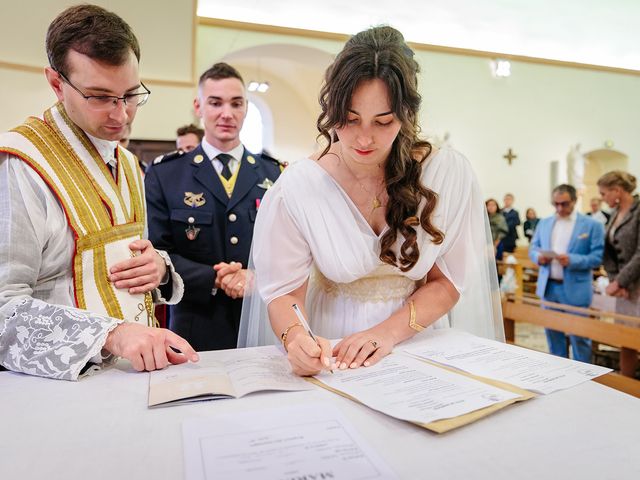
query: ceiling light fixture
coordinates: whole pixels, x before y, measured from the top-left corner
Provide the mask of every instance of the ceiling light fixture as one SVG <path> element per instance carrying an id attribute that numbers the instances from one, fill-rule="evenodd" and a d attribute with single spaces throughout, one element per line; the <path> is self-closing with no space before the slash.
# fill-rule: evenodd
<path id="1" fill-rule="evenodd" d="M 250 92 L 254 92 L 265 93 L 269 88 L 269 83 L 267 82 L 259 82 L 252 80 L 251 80 L 247 86 L 247 90 Z"/>
<path id="2" fill-rule="evenodd" d="M 491 62 L 494 76 L 500 78 L 505 78 L 511 76 L 511 65 L 510 61 L 502 59 L 496 59 Z"/>

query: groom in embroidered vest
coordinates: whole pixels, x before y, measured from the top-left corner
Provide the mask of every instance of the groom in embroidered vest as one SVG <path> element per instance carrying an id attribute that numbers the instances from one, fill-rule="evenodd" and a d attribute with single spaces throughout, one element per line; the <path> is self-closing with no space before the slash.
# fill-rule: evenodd
<path id="1" fill-rule="evenodd" d="M 149 237 L 155 245 L 169 252 L 177 271 L 183 277 L 185 286 L 184 297 L 180 304 L 171 307 L 171 329 L 188 340 L 196 350 L 210 350 L 236 347 L 243 296 L 247 282 L 247 265 L 256 215 L 263 195 L 281 173 L 280 163 L 267 155 L 251 153 L 241 143 L 240 134 L 248 106 L 244 82 L 236 69 L 225 63 L 217 63 L 202 74 L 199 81 L 198 94 L 194 101 L 195 111 L 204 121 L 205 137 L 196 148 L 185 154 L 168 156 L 148 169 L 145 179 L 149 217 Z"/>
<path id="2" fill-rule="evenodd" d="M 45 41 L 49 64 L 44 74 L 59 101 L 39 118 L 30 117 L 25 123 L 0 136 L 0 322 L 0 364 L 7 369 L 47 377 L 73 380 L 93 366 L 92 370 L 121 356 L 129 360 L 136 370 L 152 370 L 198 358 L 196 353 L 185 340 L 170 331 L 154 327 L 153 301 L 176 303 L 182 295 L 182 280 L 175 272 L 166 253 L 155 250 L 149 241 L 144 239 L 146 220 L 143 180 L 135 157 L 117 142 L 129 128 L 139 107 L 147 101 L 150 92 L 140 80 L 138 70 L 140 51 L 136 37 L 122 18 L 97 6 L 82 5 L 66 9 L 50 24 Z"/>

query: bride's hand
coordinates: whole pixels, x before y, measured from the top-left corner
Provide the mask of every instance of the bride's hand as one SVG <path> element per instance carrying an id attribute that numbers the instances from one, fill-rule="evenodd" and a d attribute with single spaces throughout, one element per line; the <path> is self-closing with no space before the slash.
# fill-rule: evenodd
<path id="1" fill-rule="evenodd" d="M 394 342 L 390 340 L 388 335 L 382 335 L 374 329 L 369 329 L 343 338 L 333 349 L 333 353 L 336 358 L 336 365 L 338 369 L 357 368 L 363 365 L 366 367 L 373 365 L 393 350 Z"/>
<path id="2" fill-rule="evenodd" d="M 326 370 L 331 368 L 331 348 L 330 343 L 327 339 L 320 337 L 315 337 L 318 341 L 319 345 L 302 329 L 298 328 L 296 333 L 292 335 L 293 331 L 288 335 L 291 340 L 287 341 L 286 347 L 288 352 L 288 359 L 295 374 L 301 376 L 311 376 L 317 374 L 322 370 Z"/>

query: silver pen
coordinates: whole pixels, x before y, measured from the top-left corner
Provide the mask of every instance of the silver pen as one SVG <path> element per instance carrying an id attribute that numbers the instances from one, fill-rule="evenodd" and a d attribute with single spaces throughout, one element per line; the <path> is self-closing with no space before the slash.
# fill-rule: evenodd
<path id="1" fill-rule="evenodd" d="M 302 326 L 317 345 L 320 347 L 320 345 L 317 339 L 311 330 L 310 327 L 301 311 L 297 305 L 298 304 L 293 304 L 292 307 L 296 315 Z M 331 368 L 327 367 L 331 373 L 334 373 Z"/>

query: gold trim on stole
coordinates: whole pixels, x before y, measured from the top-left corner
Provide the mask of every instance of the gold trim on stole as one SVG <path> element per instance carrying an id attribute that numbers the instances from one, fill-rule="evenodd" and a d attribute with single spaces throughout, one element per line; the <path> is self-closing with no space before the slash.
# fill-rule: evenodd
<path id="1" fill-rule="evenodd" d="M 130 210 L 125 209 L 125 202 L 120 189 L 87 136 L 70 120 L 61 104 L 57 104 L 43 114 L 46 121 L 33 117 L 14 130 L 33 144 L 58 177 L 59 182 L 53 180 L 40 162 L 20 151 L 9 148 L 4 150 L 15 151 L 16 156 L 24 158 L 54 191 L 65 211 L 76 237 L 76 251 L 74 255 L 74 285 L 79 308 L 86 308 L 82 264 L 83 252 L 93 250 L 94 275 L 98 292 L 107 313 L 116 318 L 124 318 L 112 284 L 108 280 L 105 245 L 132 236 L 142 238 L 145 219 L 145 212 L 142 194 L 142 178 L 140 174 L 136 175 L 130 164 L 133 160 L 126 153 L 120 156 L 125 179 L 121 184 L 129 188 Z M 127 224 L 112 225 L 116 221 L 115 206 L 99 185 L 57 124 L 51 112 L 53 108 L 57 108 L 62 118 L 100 167 L 113 188 L 124 218 L 128 220 Z M 151 292 L 144 295 L 144 303 L 138 306 L 147 313 L 147 325 L 158 325 L 154 317 Z M 64 188 L 65 196 L 59 188 Z M 108 212 L 106 205 L 113 210 Z"/>

